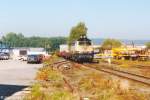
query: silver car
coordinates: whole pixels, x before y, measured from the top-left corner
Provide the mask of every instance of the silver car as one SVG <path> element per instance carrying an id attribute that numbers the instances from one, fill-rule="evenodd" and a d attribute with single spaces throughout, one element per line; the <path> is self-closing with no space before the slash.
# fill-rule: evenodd
<path id="1" fill-rule="evenodd" d="M 0 53 L 0 60 L 8 60 L 9 58 L 9 54 L 5 53 Z"/>

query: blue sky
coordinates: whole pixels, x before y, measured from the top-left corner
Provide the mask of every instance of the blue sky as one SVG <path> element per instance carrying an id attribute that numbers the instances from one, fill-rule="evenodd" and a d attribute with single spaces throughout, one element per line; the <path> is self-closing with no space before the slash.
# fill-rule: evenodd
<path id="1" fill-rule="evenodd" d="M 42 36 L 68 36 L 70 30 L 72 26 L 76 25 L 79 21 L 85 22 L 88 28 L 88 33 L 89 37 L 94 38 L 108 38 L 131 39 L 150 39 L 150 0 L 0 0 L 0 29 L 1 35 L 8 32 L 22 32 L 24 35 L 29 36 L 37 36 L 35 35 Z"/>

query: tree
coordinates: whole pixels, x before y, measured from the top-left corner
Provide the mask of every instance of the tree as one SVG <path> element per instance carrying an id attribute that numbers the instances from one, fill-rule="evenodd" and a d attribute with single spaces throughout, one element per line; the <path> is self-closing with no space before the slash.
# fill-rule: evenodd
<path id="1" fill-rule="evenodd" d="M 24 37 L 24 35 L 20 33 L 19 34 L 11 32 L 7 34 L 5 35 L 7 36 L 3 36 L 1 40 L 3 43 L 9 43 L 11 47 L 40 47 L 44 48 L 48 51 L 54 51 L 58 49 L 59 49 L 59 45 L 62 44 L 66 43 L 66 40 L 68 40 L 64 37 L 51 37 L 53 38 L 45 37 L 34 37 L 36 36 L 30 37 Z"/>
<path id="2" fill-rule="evenodd" d="M 147 42 L 146 45 L 147 48 L 150 49 L 150 42 Z"/>
<path id="3" fill-rule="evenodd" d="M 107 39 L 103 41 L 102 46 L 103 49 L 110 49 L 115 48 L 123 46 L 122 45 L 121 41 L 114 39 Z"/>
<path id="4" fill-rule="evenodd" d="M 68 37 L 68 42 L 69 46 L 76 40 L 80 38 L 80 36 L 85 35 L 87 35 L 87 30 L 88 30 L 86 26 L 85 27 L 85 23 L 81 22 L 76 25 L 77 26 L 72 27 L 72 28 L 70 32 L 69 39 Z"/>
<path id="5" fill-rule="evenodd" d="M 12 47 L 13 46 L 21 46 L 23 42 L 24 36 L 23 37 L 22 33 L 17 34 L 13 32 L 9 32 L 11 33 L 7 33 L 5 37 L 4 35 L 2 38 L 2 41 L 5 43 L 10 43 Z"/>

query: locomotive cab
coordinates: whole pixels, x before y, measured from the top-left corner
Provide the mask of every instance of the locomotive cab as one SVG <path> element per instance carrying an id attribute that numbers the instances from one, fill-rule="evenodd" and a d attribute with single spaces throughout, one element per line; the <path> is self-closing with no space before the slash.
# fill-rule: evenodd
<path id="1" fill-rule="evenodd" d="M 73 60 L 80 62 L 91 62 L 93 59 L 94 54 L 93 53 L 94 50 L 93 49 L 91 40 L 89 39 L 85 36 L 81 36 L 75 43 L 73 47 L 72 45 L 73 49 L 72 47 L 73 55 Z"/>
<path id="2" fill-rule="evenodd" d="M 75 46 L 75 51 L 79 53 L 92 53 L 93 50 L 91 40 L 89 39 L 85 36 L 82 36 L 76 41 Z"/>

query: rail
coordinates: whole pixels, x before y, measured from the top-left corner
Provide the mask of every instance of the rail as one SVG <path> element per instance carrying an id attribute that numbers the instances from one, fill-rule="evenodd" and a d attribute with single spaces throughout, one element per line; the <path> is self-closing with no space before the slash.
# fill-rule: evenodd
<path id="1" fill-rule="evenodd" d="M 53 65 L 59 64 L 63 63 L 61 64 L 66 63 L 70 61 L 64 60 L 61 61 L 55 62 L 51 64 L 47 64 L 43 66 L 46 67 Z"/>
<path id="2" fill-rule="evenodd" d="M 83 64 L 84 67 L 87 67 L 91 69 L 96 69 L 94 70 L 100 71 L 111 74 L 117 76 L 129 79 L 135 81 L 145 84 L 150 86 L 150 78 L 148 77 L 147 77 L 140 75 L 135 74 L 127 72 L 114 69 L 105 67 L 99 67 L 99 65 L 93 65 L 87 64 Z"/>

